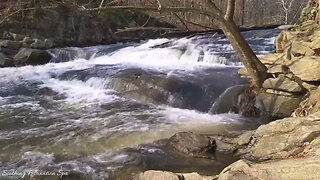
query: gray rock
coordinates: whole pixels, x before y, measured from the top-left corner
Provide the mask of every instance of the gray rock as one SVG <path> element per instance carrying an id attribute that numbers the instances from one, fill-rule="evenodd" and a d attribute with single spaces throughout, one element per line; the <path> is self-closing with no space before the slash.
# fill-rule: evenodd
<path id="1" fill-rule="evenodd" d="M 23 40 L 25 36 L 20 34 L 13 33 L 9 33 L 12 35 L 14 41 L 22 41 Z"/>
<path id="2" fill-rule="evenodd" d="M 170 138 L 169 138 L 167 146 L 170 147 L 179 152 L 195 157 L 212 158 L 212 154 L 215 152 L 216 144 L 215 145 L 215 140 L 207 136 L 197 134 L 190 132 L 182 132 L 176 134 Z"/>
<path id="3" fill-rule="evenodd" d="M 0 40 L 0 47 L 12 49 L 17 49 L 21 48 L 22 44 L 18 41 L 8 40 Z"/>
<path id="4" fill-rule="evenodd" d="M 320 59 L 316 57 L 312 56 L 303 56 L 305 57 L 294 58 L 290 61 L 286 63 L 286 64 L 292 72 L 295 75 L 304 81 L 319 81 L 320 79 L 320 70 L 319 72 L 320 66 Z"/>
<path id="5" fill-rule="evenodd" d="M 46 49 L 46 45 L 45 41 L 39 40 L 40 39 L 35 39 L 35 41 L 29 45 L 31 46 L 29 47 L 36 49 Z"/>
<path id="6" fill-rule="evenodd" d="M 227 113 L 231 111 L 233 111 L 233 113 L 235 109 L 239 109 L 238 105 L 240 100 L 239 99 L 240 94 L 244 93 L 245 90 L 248 89 L 248 85 L 239 85 L 228 88 L 224 93 L 223 92 L 220 96 L 215 102 L 211 108 L 209 112 L 213 114 L 216 114 Z"/>
<path id="7" fill-rule="evenodd" d="M 273 89 L 283 91 L 296 93 L 304 91 L 303 90 L 297 82 L 293 81 L 287 77 L 283 75 L 278 76 L 280 77 L 273 79 L 275 78 L 270 78 L 264 81 L 263 86 L 263 88 L 269 89 Z"/>
<path id="8" fill-rule="evenodd" d="M 2 53 L 0 53 L 0 67 L 10 67 L 14 66 L 13 60 L 9 58 L 5 55 Z"/>
<path id="9" fill-rule="evenodd" d="M 263 92 L 257 96 L 255 106 L 257 108 L 260 110 L 261 114 L 264 114 L 279 118 L 287 117 L 291 115 L 296 108 L 298 108 L 299 105 L 302 100 L 302 97 L 297 96 L 287 96 L 278 94 L 274 94 Z"/>
<path id="10" fill-rule="evenodd" d="M 19 50 L 17 49 L 4 48 L 0 47 L 0 52 L 9 57 L 11 57 L 15 55 Z"/>
<path id="11" fill-rule="evenodd" d="M 48 63 L 52 57 L 47 51 L 35 49 L 26 48 L 22 48 L 14 57 L 15 64 L 18 65 L 23 65 L 27 64 L 28 65 L 39 65 Z"/>
<path id="12" fill-rule="evenodd" d="M 237 138 L 237 143 L 239 146 L 243 146 L 249 144 L 253 135 L 254 135 L 254 131 L 250 131 L 246 132 L 239 136 L 238 140 Z"/>
<path id="13" fill-rule="evenodd" d="M 172 74 L 168 75 L 164 73 L 160 73 L 155 71 L 144 70 L 135 68 L 122 71 L 111 77 L 108 77 L 109 82 L 108 87 L 115 90 L 125 97 L 137 100 L 144 103 L 163 104 L 186 109 L 196 109 L 196 110 L 208 112 L 215 99 L 228 87 L 235 84 L 239 84 L 240 79 L 236 74 L 236 69 L 231 73 L 227 71 L 225 72 L 217 71 L 217 74 L 205 73 L 207 74 L 196 74 L 181 76 Z M 232 73 L 235 75 L 232 77 Z"/>
<path id="14" fill-rule="evenodd" d="M 51 39 L 46 39 L 44 40 L 45 46 L 46 47 L 44 48 L 49 49 L 54 47 L 54 41 Z"/>
<path id="15" fill-rule="evenodd" d="M 24 37 L 24 39 L 22 41 L 23 44 L 27 44 L 28 45 L 34 42 L 35 42 L 35 40 L 29 37 Z"/>

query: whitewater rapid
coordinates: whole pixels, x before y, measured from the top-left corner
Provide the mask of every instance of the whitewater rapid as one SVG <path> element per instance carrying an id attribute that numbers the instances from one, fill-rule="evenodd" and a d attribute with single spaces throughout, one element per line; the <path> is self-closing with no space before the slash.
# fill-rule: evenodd
<path id="1" fill-rule="evenodd" d="M 110 178 L 113 172 L 124 167 L 135 165 L 139 168 L 144 158 L 163 157 L 167 155 L 160 149 L 152 147 L 136 147 L 140 144 L 150 143 L 156 140 L 169 137 L 179 131 L 193 131 L 205 133 L 221 133 L 255 126 L 259 123 L 235 114 L 223 114 L 213 115 L 191 109 L 184 109 L 148 103 L 147 104 L 125 97 L 109 86 L 109 77 L 130 69 L 137 68 L 167 76 L 175 76 L 185 80 L 193 78 L 201 82 L 216 76 L 233 78 L 238 68 L 243 66 L 234 55 L 233 49 L 223 36 L 211 35 L 203 35 L 178 39 L 161 39 L 149 40 L 139 43 L 131 43 L 81 48 L 71 47 L 67 48 L 50 50 L 54 57 L 49 64 L 38 66 L 29 66 L 0 69 L 0 171 L 15 169 L 19 171 L 34 169 L 57 171 L 61 170 L 78 173 L 93 179 Z M 263 54 L 273 50 L 273 44 L 277 31 L 271 30 L 246 32 L 245 36 L 256 53 Z M 158 167 L 173 166 L 178 169 L 185 166 L 170 160 Z M 147 168 L 155 166 L 152 162 L 144 162 Z M 218 77 L 214 84 L 223 84 L 228 82 L 220 82 Z M 124 149 L 135 147 L 136 151 L 128 151 Z"/>

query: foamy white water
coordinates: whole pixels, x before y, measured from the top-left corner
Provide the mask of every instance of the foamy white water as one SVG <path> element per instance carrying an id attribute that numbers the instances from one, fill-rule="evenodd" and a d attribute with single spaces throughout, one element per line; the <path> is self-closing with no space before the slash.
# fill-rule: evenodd
<path id="1" fill-rule="evenodd" d="M 160 161 L 167 158 L 166 152 L 159 147 L 147 146 L 140 147 L 139 144 L 149 143 L 163 138 L 167 138 L 180 131 L 194 131 L 204 133 L 221 133 L 249 128 L 257 125 L 257 121 L 242 117 L 236 114 L 223 114 L 213 115 L 192 109 L 173 108 L 167 105 L 154 104 L 133 99 L 125 96 L 109 87 L 109 78 L 130 70 L 141 70 L 165 79 L 172 79 L 177 80 L 177 93 L 184 92 L 188 95 L 188 90 L 193 88 L 198 91 L 205 89 L 211 92 L 212 98 L 216 98 L 230 85 L 237 83 L 236 70 L 241 64 L 233 55 L 233 51 L 227 40 L 220 36 L 205 35 L 178 39 L 161 39 L 149 40 L 141 43 L 121 44 L 83 48 L 69 48 L 52 50 L 54 57 L 51 63 L 39 66 L 30 66 L 0 69 L 0 180 L 2 170 L 16 169 L 22 171 L 36 168 L 57 171 L 62 169 L 71 172 L 79 173 L 94 179 L 102 179 L 111 177 L 115 170 L 128 166 L 134 166 L 147 168 L 159 165 L 160 169 L 166 167 L 180 167 L 176 160 Z M 269 52 L 273 49 L 271 42 L 276 34 L 272 32 L 266 32 L 266 38 L 261 38 L 253 32 L 248 32 L 246 36 L 257 54 Z M 167 101 L 172 101 L 180 97 L 173 93 Z M 157 158 L 156 162 L 143 158 Z"/>

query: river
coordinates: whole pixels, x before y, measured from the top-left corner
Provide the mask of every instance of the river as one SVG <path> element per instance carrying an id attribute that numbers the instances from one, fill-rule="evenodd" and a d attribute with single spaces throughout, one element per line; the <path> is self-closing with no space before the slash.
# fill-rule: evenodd
<path id="1" fill-rule="evenodd" d="M 163 149 L 147 145 L 141 145 L 172 136 L 175 132 L 192 131 L 212 134 L 253 128 L 258 126 L 261 122 L 257 119 L 244 118 L 237 114 L 230 113 L 213 115 L 206 112 L 207 106 L 197 109 L 198 105 L 186 108 L 172 105 L 147 103 L 132 99 L 125 96 L 110 87 L 110 77 L 122 72 L 132 69 L 138 69 L 167 77 L 172 76 L 178 77 L 183 81 L 191 81 L 204 86 L 210 82 L 217 97 L 230 86 L 245 83 L 237 75 L 237 69 L 243 65 L 235 57 L 231 46 L 225 38 L 219 35 L 213 35 L 208 34 L 177 39 L 160 39 L 148 40 L 138 43 L 130 43 L 78 48 L 67 48 L 50 50 L 54 57 L 49 64 L 38 66 L 29 66 L 0 69 L 0 178 L 6 172 L 14 170 L 20 172 L 36 170 L 55 172 L 63 171 L 69 173 L 80 174 L 83 179 L 111 179 L 121 172 L 125 172 L 127 177 L 133 172 L 150 169 L 157 169 L 181 171 L 199 171 L 205 174 L 215 174 L 233 160 L 226 158 L 220 164 L 210 160 L 191 159 L 169 155 Z M 257 54 L 264 54 L 273 51 L 273 45 L 277 30 L 258 30 L 243 33 L 251 46 Z M 19 176 L 11 176 L 10 179 L 19 179 Z M 79 179 L 78 175 L 74 175 L 74 179 Z"/>

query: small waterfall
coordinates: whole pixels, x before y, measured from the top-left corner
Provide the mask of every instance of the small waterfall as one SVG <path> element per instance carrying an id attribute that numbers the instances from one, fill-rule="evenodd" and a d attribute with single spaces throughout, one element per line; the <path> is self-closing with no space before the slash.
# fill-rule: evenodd
<path id="1" fill-rule="evenodd" d="M 217 163 L 215 159 L 210 165 L 201 163 L 192 167 L 187 167 L 185 157 L 179 160 L 163 151 L 160 147 L 154 148 L 137 146 L 141 144 L 150 143 L 160 139 L 167 138 L 177 132 L 186 131 L 193 131 L 201 133 L 213 133 L 222 134 L 228 131 L 249 129 L 255 127 L 259 124 L 259 119 L 252 120 L 233 113 L 221 114 L 229 111 L 231 105 L 225 105 L 227 101 L 232 103 L 237 100 L 237 94 L 241 93 L 242 85 L 233 90 L 230 86 L 245 84 L 246 81 L 238 77 L 237 71 L 241 65 L 228 41 L 221 35 L 208 34 L 191 36 L 178 39 L 159 39 L 149 40 L 138 43 L 122 43 L 81 48 L 71 47 L 48 50 L 55 57 L 46 65 L 2 68 L 0 72 L 0 172 L 9 171 L 13 169 L 23 172 L 31 169 L 58 172 L 62 169 L 73 174 L 79 175 L 75 178 L 87 177 L 91 179 L 106 179 L 118 169 L 128 167 L 135 169 L 156 167 L 160 169 L 171 167 L 178 171 L 183 171 L 187 168 L 193 171 L 206 167 L 210 172 Z M 259 55 L 273 50 L 273 45 L 270 43 L 277 34 L 276 30 L 263 30 L 244 33 L 254 51 Z M 206 113 L 214 102 L 212 111 L 219 114 Z M 119 89 L 111 85 L 111 81 L 116 83 Z M 158 103 L 162 99 L 166 99 L 163 103 Z"/>

